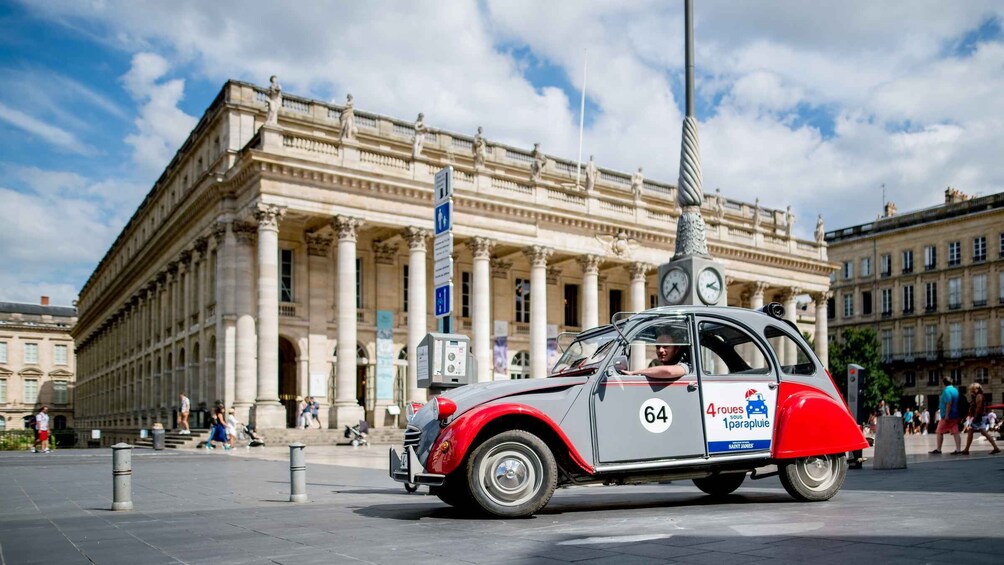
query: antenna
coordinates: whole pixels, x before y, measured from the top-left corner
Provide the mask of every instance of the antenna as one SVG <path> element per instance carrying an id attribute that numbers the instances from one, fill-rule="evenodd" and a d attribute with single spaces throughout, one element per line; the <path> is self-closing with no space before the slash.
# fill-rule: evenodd
<path id="1" fill-rule="evenodd" d="M 886 197 L 886 192 L 885 183 L 881 183 L 882 201 L 882 215 L 885 215 Z"/>
<path id="2" fill-rule="evenodd" d="M 580 125 L 579 138 L 578 157 L 576 171 L 576 188 L 580 187 L 580 175 L 582 156 L 583 135 L 584 125 L 584 109 L 586 94 L 587 65 L 588 61 L 588 49 L 584 49 L 583 79 L 583 84 L 581 93 L 580 110 Z"/>

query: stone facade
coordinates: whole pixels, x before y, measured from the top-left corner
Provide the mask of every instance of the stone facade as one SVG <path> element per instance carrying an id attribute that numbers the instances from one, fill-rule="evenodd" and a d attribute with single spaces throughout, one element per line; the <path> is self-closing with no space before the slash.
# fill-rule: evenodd
<path id="1" fill-rule="evenodd" d="M 50 429 L 56 430 L 74 427 L 74 390 L 76 371 L 74 344 L 70 332 L 76 321 L 76 309 L 71 307 L 49 306 L 47 297 L 42 297 L 42 304 L 0 303 L 0 429 L 24 429 L 22 418 L 38 412 L 43 405 L 49 407 Z"/>
<path id="2" fill-rule="evenodd" d="M 546 376 L 548 337 L 556 331 L 578 331 L 609 320 L 615 310 L 643 309 L 655 304 L 655 267 L 672 256 L 679 210 L 675 186 L 644 179 L 633 193 L 631 175 L 599 168 L 590 191 L 575 185 L 575 162 L 423 125 L 422 151 L 414 151 L 415 123 L 283 94 L 276 124 L 265 123 L 268 91 L 252 84 L 228 81 L 84 287 L 80 296 L 80 321 L 75 330 L 81 363 L 78 416 L 90 426 L 135 427 L 162 421 L 171 426 L 178 392 L 185 389 L 197 407 L 218 399 L 237 407 L 241 419 L 253 416 L 268 428 L 290 422 L 286 409 L 297 395 L 320 395 L 323 424 L 334 427 L 365 417 L 377 425 L 389 425 L 386 406 L 425 396 L 415 385 L 414 347 L 437 324 L 428 306 L 431 290 L 432 185 L 434 172 L 450 164 L 455 168 L 455 329 L 471 335 L 481 381 L 517 375 Z M 785 233 L 784 213 L 732 200 L 705 199 L 709 252 L 725 264 L 730 304 L 754 306 L 794 288 L 807 292 L 826 292 L 830 270 L 825 243 L 795 239 Z M 393 354 L 382 358 L 394 375 L 392 394 L 377 399 L 377 360 L 376 327 L 378 310 L 392 313 Z M 495 375 L 490 359 L 498 328 L 506 329 L 508 366 Z"/>
<path id="3" fill-rule="evenodd" d="M 829 330 L 831 340 L 846 328 L 866 326 L 876 329 L 888 371 L 904 385 L 904 404 L 916 405 L 918 394 L 928 406 L 937 406 L 941 375 L 950 376 L 959 385 L 980 381 L 995 403 L 1004 402 L 1004 366 L 1000 361 L 1004 351 L 1004 192 L 972 199 L 953 189 L 948 189 L 943 205 L 897 216 L 895 204 L 886 205 L 884 216 L 870 223 L 827 232 L 831 258 L 841 266 L 833 275 Z"/>

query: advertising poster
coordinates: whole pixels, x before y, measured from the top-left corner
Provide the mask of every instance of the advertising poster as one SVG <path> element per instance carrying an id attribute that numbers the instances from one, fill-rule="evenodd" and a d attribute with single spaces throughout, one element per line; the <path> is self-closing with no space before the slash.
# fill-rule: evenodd
<path id="1" fill-rule="evenodd" d="M 704 413 L 708 450 L 712 454 L 768 450 L 771 446 L 771 441 L 776 413 L 776 390 L 770 389 L 766 381 L 748 382 L 707 382 L 703 383 L 704 401 Z"/>
<path id="2" fill-rule="evenodd" d="M 393 312 L 386 310 L 377 310 L 377 319 L 376 356 L 377 365 L 376 370 L 376 400 L 393 401 L 394 362 L 393 325 Z"/>
<path id="3" fill-rule="evenodd" d="M 508 322 L 495 320 L 494 325 L 493 354 L 493 364 L 494 380 L 508 380 L 508 357 L 507 344 Z"/>

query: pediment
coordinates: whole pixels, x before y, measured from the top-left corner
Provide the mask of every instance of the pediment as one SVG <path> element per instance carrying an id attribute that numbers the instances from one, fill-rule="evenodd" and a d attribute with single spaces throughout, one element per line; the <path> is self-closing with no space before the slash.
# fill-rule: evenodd
<path id="1" fill-rule="evenodd" d="M 55 378 L 69 378 L 73 377 L 73 373 L 65 369 L 60 368 L 49 372 L 48 376 Z"/>
<path id="2" fill-rule="evenodd" d="M 25 377 L 41 377 L 44 373 L 36 367 L 28 367 L 23 369 L 18 372 L 19 375 Z"/>
<path id="3" fill-rule="evenodd" d="M 8 369 L 1 367 L 0 368 L 0 377 L 8 377 L 14 374 L 13 373 L 13 372 Z"/>

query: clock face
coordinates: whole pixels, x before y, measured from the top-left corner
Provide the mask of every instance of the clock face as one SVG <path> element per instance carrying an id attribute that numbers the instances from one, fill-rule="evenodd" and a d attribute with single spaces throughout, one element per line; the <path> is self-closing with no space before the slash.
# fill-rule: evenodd
<path id="1" fill-rule="evenodd" d="M 723 286 L 721 278 L 719 274 L 715 269 L 710 268 L 706 268 L 699 274 L 697 283 L 698 285 L 697 291 L 700 298 L 705 304 L 717 304 L 723 293 Z"/>
<path id="2" fill-rule="evenodd" d="M 681 269 L 675 268 L 668 271 L 663 278 L 661 286 L 662 295 L 666 302 L 670 304 L 677 304 L 682 301 L 689 285 L 689 276 Z"/>

